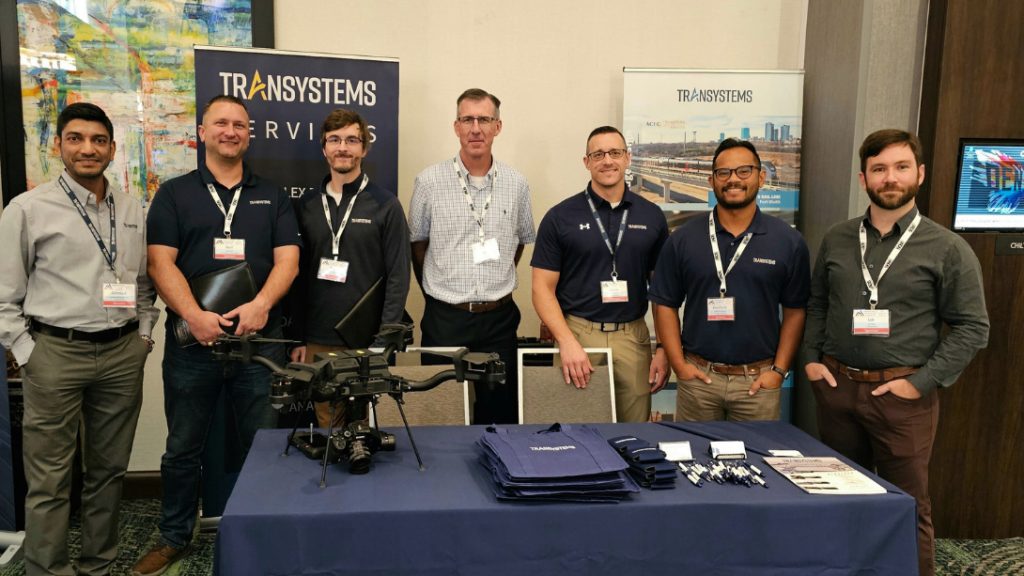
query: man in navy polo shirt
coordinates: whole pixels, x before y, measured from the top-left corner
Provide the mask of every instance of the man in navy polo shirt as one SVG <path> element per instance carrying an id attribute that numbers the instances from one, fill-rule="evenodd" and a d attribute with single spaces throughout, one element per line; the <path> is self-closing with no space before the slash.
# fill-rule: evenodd
<path id="1" fill-rule="evenodd" d="M 594 369 L 584 347 L 612 348 L 617 422 L 647 422 L 650 416 L 651 395 L 664 387 L 668 378 L 668 364 L 664 351 L 659 349 L 652 362 L 651 340 L 644 317 L 648 308 L 647 282 L 668 236 L 667 221 L 659 207 L 629 190 L 623 178 L 631 159 L 619 129 L 605 125 L 592 131 L 587 141 L 587 153 L 583 160 L 592 176 L 586 190 L 563 201 L 551 209 L 541 222 L 533 258 L 533 302 L 538 314 L 558 342 L 565 382 L 584 389 Z"/>
<path id="2" fill-rule="evenodd" d="M 649 299 L 663 307 L 655 309 L 656 326 L 679 381 L 676 406 L 677 421 L 732 420 L 770 420 L 780 418 L 780 389 L 788 373 L 803 332 L 810 277 L 808 248 L 801 235 L 780 219 L 762 213 L 754 201 L 766 175 L 754 146 L 746 141 L 727 139 L 716 149 L 710 183 L 718 203 L 708 216 L 692 218 L 672 234 L 661 255 L 651 284 Z M 681 342 L 678 308 L 686 302 Z M 783 308 L 780 327 L 779 305 Z"/>
<path id="3" fill-rule="evenodd" d="M 252 173 L 242 162 L 250 137 L 248 112 L 243 102 L 233 96 L 216 96 L 206 105 L 198 135 L 205 144 L 205 162 L 195 171 L 164 183 L 157 191 L 147 217 L 149 273 L 165 305 L 186 320 L 194 336 L 204 346 L 178 347 L 168 320 L 163 365 L 163 375 L 168 437 L 161 467 L 163 495 L 159 542 L 138 562 L 131 573 L 143 576 L 160 573 L 188 552 L 197 516 L 202 454 L 218 397 L 224 387 L 234 410 L 243 458 L 251 445 L 256 430 L 272 425 L 273 415 L 269 402 L 271 372 L 262 366 L 215 361 L 207 347 L 237 319 L 234 335 L 259 332 L 269 337 L 281 337 L 281 315 L 277 305 L 297 275 L 301 239 L 291 201 L 281 187 Z M 222 316 L 200 309 L 191 292 L 187 280 L 237 264 L 239 255 L 250 265 L 258 292 L 255 299 Z M 283 345 L 264 346 L 260 352 L 281 364 L 285 359 Z"/>

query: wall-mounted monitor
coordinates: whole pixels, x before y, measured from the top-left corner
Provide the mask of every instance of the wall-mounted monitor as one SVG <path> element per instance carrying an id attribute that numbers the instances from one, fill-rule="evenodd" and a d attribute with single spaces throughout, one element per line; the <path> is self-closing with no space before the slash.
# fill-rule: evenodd
<path id="1" fill-rule="evenodd" d="M 958 167 L 958 177 L 952 229 L 958 232 L 1024 232 L 1024 140 L 988 139 L 961 139 Z"/>

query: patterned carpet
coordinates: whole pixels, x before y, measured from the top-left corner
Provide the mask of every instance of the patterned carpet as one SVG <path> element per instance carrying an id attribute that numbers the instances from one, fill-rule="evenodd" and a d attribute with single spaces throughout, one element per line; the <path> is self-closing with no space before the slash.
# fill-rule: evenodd
<path id="1" fill-rule="evenodd" d="M 1004 540 L 938 540 L 936 544 L 936 562 L 937 574 L 945 576 L 1024 576 L 1024 537 Z M 159 500 L 136 500 L 124 502 L 120 520 L 121 548 L 120 555 L 111 572 L 111 576 L 127 576 L 138 557 L 145 553 L 158 536 L 157 525 L 160 507 Z M 215 534 L 197 533 L 194 542 L 193 552 L 166 572 L 166 576 L 205 576 L 212 573 Z M 72 557 L 77 556 L 80 547 L 78 521 L 74 520 L 71 527 L 70 544 Z M 23 562 L 19 561 L 0 571 L 0 576 L 23 576 L 25 572 Z"/>

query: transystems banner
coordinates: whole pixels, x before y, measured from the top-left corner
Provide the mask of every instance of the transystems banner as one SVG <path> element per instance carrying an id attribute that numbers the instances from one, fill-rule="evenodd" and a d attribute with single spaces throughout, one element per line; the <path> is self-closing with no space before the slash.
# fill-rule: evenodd
<path id="1" fill-rule="evenodd" d="M 631 153 L 630 186 L 647 198 L 662 205 L 672 230 L 689 218 L 708 211 L 717 203 L 708 181 L 715 148 L 726 138 L 749 140 L 757 149 L 767 174 L 757 200 L 760 209 L 795 225 L 799 196 L 802 119 L 803 71 L 732 71 L 624 68 L 623 132 Z"/>
<path id="2" fill-rule="evenodd" d="M 398 172 L 398 132 L 399 66 L 398 59 L 297 53 L 263 49 L 195 46 L 196 121 L 201 125 L 203 105 L 216 95 L 229 94 L 244 99 L 249 110 L 251 140 L 245 160 L 253 171 L 285 188 L 295 199 L 308 189 L 317 189 L 329 170 L 320 145 L 320 129 L 323 121 L 332 110 L 342 108 L 356 111 L 366 119 L 371 131 L 371 150 L 362 163 L 363 170 L 377 184 L 397 194 Z M 205 155 L 203 142 L 197 142 L 199 159 Z"/>

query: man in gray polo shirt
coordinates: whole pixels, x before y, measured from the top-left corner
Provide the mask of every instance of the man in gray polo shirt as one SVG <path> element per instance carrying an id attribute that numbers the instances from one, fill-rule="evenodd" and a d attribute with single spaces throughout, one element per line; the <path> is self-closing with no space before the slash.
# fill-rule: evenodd
<path id="1" fill-rule="evenodd" d="M 14 198 L 0 218 L 0 304 L 0 343 L 11 349 L 22 367 L 24 402 L 24 466 L 28 489 L 26 501 L 25 574 L 73 576 L 67 545 L 72 464 L 81 421 L 83 429 L 82 531 L 78 575 L 107 575 L 117 555 L 117 532 L 122 480 L 127 468 L 142 401 L 142 368 L 153 343 L 149 336 L 160 312 L 153 305 L 156 294 L 146 274 L 145 223 L 141 202 L 112 187 L 103 174 L 115 153 L 112 124 L 103 111 L 94 104 L 78 103 L 67 106 L 58 117 L 55 141 L 65 167 L 60 177 Z"/>

